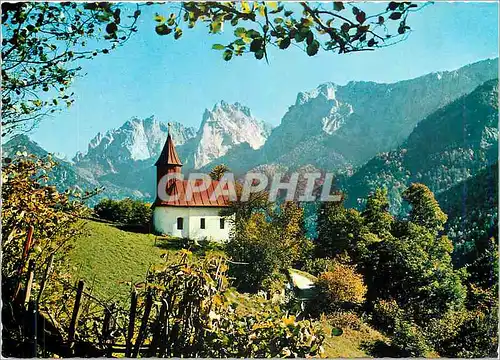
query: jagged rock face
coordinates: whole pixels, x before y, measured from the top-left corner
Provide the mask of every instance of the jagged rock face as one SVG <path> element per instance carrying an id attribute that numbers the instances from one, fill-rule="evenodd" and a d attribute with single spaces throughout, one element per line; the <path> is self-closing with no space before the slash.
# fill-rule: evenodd
<path id="1" fill-rule="evenodd" d="M 91 140 L 88 146 L 87 154 L 77 154 L 74 159 L 76 164 L 84 167 L 89 166 L 96 167 L 96 170 L 102 174 L 109 173 L 119 173 L 121 166 L 127 166 L 136 161 L 142 161 L 152 159 L 158 156 L 165 142 L 168 132 L 168 124 L 158 121 L 154 116 L 143 120 L 136 118 L 131 119 L 118 129 L 114 129 L 109 131 L 104 134 L 98 133 L 96 137 Z M 181 145 L 194 136 L 195 132 L 194 128 L 186 127 L 179 123 L 173 122 L 171 126 L 172 135 L 176 144 Z"/>
<path id="2" fill-rule="evenodd" d="M 186 162 L 196 170 L 223 156 L 231 149 L 238 145 L 246 143 L 253 149 L 258 149 L 265 143 L 270 132 L 270 126 L 252 116 L 249 108 L 238 103 L 230 104 L 223 101 L 214 106 L 211 111 L 207 109 L 203 116 L 201 125 L 195 138 L 190 141 L 188 146 L 192 148 L 192 153 Z"/>
<path id="3" fill-rule="evenodd" d="M 326 83 L 311 91 L 298 94 L 296 103 L 288 109 L 280 125 L 274 130 L 252 166 L 273 162 L 289 165 L 302 165 L 311 161 L 315 165 L 333 168 L 361 165 L 378 153 L 394 149 L 406 139 L 420 120 L 459 97 L 472 91 L 481 84 L 498 76 L 498 59 L 483 61 L 463 67 L 457 70 L 429 74 L 421 77 L 389 84 L 380 84 L 372 82 L 351 82 L 344 86 Z M 309 156 L 313 150 L 317 156 L 316 161 Z"/>

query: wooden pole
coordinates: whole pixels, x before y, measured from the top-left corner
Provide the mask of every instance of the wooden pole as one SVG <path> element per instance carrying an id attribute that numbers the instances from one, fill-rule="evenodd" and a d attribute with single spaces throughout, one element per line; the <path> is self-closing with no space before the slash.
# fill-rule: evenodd
<path id="1" fill-rule="evenodd" d="M 148 291 L 146 298 L 145 307 L 144 313 L 142 319 L 141 324 L 138 335 L 133 352 L 132 357 L 137 357 L 139 353 L 140 347 L 142 344 L 147 328 L 147 324 L 152 306 L 153 299 L 151 291 Z"/>
<path id="2" fill-rule="evenodd" d="M 37 355 L 37 307 L 35 301 L 29 301 L 28 311 L 29 331 L 29 345 L 28 349 L 26 349 L 28 353 L 28 357 L 36 357 Z"/>
<path id="3" fill-rule="evenodd" d="M 107 344 L 107 357 L 112 357 L 112 345 L 110 341 L 109 340 L 112 329 L 112 324 L 111 326 L 112 321 L 112 317 L 115 307 L 115 303 L 112 303 L 110 307 L 111 308 L 106 308 L 105 312 L 105 316 L 103 324 L 103 334 L 104 344 Z"/>
<path id="4" fill-rule="evenodd" d="M 132 340 L 134 333 L 135 322 L 137 303 L 137 293 L 135 289 L 134 287 L 131 293 L 131 303 L 130 307 L 129 320 L 127 336 L 126 341 L 126 350 L 125 357 L 131 357 L 132 345 Z"/>
<path id="5" fill-rule="evenodd" d="M 149 355 L 150 357 L 154 357 L 156 356 L 156 352 L 161 340 L 162 331 L 165 320 L 165 316 L 167 308 L 167 304 L 165 299 L 162 299 L 162 304 L 159 315 L 156 322 L 155 330 L 152 341 L 150 345 L 150 351 Z"/>
<path id="6" fill-rule="evenodd" d="M 109 332 L 109 326 L 112 313 L 111 312 L 109 308 L 105 308 L 104 320 L 103 321 L 102 334 L 101 345 L 107 344 L 106 343 L 108 338 Z"/>
<path id="7" fill-rule="evenodd" d="M 28 276 L 26 280 L 25 287 L 25 291 L 24 296 L 25 294 L 22 304 L 25 306 L 29 301 L 30 303 L 31 291 L 33 283 L 35 266 L 35 262 L 34 260 L 30 260 L 28 268 Z"/>
<path id="8" fill-rule="evenodd" d="M 43 291 L 48 281 L 48 279 L 52 270 L 53 263 L 54 259 L 54 254 L 51 254 L 46 268 L 43 277 L 42 281 L 36 302 L 38 306 L 40 302 Z"/>
<path id="9" fill-rule="evenodd" d="M 16 299 L 20 290 L 21 286 L 21 276 L 24 269 L 26 260 L 28 256 L 29 250 L 31 246 L 32 239 L 34 230 L 33 226 L 30 226 L 28 230 L 27 236 L 24 244 L 22 258 L 21 257 L 21 262 L 18 268 L 17 274 L 18 280 L 17 286 L 12 298 L 12 300 Z"/>
<path id="10" fill-rule="evenodd" d="M 77 292 L 74 305 L 73 312 L 68 333 L 68 339 L 70 343 L 70 347 L 73 341 L 74 341 L 77 324 L 79 315 L 79 311 L 81 306 L 81 300 L 84 288 L 84 284 L 83 280 L 80 280 L 78 284 Z"/>

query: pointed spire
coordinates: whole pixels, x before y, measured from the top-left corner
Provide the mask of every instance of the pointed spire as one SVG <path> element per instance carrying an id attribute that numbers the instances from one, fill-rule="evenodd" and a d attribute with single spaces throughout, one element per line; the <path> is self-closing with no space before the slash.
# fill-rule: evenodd
<path id="1" fill-rule="evenodd" d="M 182 166 L 182 164 L 175 148 L 171 135 L 171 123 L 168 123 L 168 134 L 166 142 L 158 159 L 154 166 L 166 166 L 170 165 L 177 166 Z"/>

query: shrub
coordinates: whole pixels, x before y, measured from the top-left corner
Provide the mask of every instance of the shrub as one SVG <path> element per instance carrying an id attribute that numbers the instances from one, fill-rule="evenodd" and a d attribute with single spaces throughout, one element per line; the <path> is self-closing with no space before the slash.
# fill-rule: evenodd
<path id="1" fill-rule="evenodd" d="M 398 320 L 396 323 L 394 334 L 391 342 L 392 346 L 398 349 L 401 357 L 425 357 L 427 353 L 431 350 L 424 336 L 419 327 L 412 322 L 408 321 L 402 321 Z"/>
<path id="2" fill-rule="evenodd" d="M 351 311 L 335 311 L 327 316 L 326 318 L 328 322 L 332 327 L 344 329 L 347 328 L 358 330 L 361 328 L 362 321 L 357 314 Z"/>
<path id="3" fill-rule="evenodd" d="M 320 274 L 316 282 L 317 293 L 316 298 L 316 304 L 322 308 L 331 310 L 349 307 L 362 304 L 364 302 L 367 289 L 360 274 L 356 272 L 354 267 L 335 260 L 330 271 Z"/>
<path id="4" fill-rule="evenodd" d="M 404 313 L 400 308 L 397 303 L 393 300 L 380 300 L 375 303 L 374 307 L 373 316 L 373 321 L 376 326 L 381 328 L 388 332 L 388 333 L 392 334 L 395 328 L 396 323 L 396 319 L 402 318 Z"/>
<path id="5" fill-rule="evenodd" d="M 152 212 L 150 205 L 139 200 L 135 200 L 128 198 L 122 200 L 102 199 L 94 208 L 94 212 L 99 218 L 115 222 L 126 224 L 140 224 L 144 225 L 150 222 L 152 216 Z"/>

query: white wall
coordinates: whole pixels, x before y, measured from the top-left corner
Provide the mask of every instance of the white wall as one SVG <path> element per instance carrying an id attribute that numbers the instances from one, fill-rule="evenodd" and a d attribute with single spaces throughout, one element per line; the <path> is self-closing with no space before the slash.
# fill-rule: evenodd
<path id="1" fill-rule="evenodd" d="M 220 229 L 220 218 L 219 213 L 222 208 L 214 207 L 186 207 L 164 206 L 156 206 L 153 212 L 153 223 L 155 231 L 177 237 L 187 238 L 197 240 L 225 241 L 229 240 L 230 229 L 233 224 L 229 218 L 226 217 L 224 229 Z M 177 218 L 181 216 L 184 220 L 183 230 L 177 230 Z M 201 222 L 201 218 L 205 218 L 205 229 L 200 228 Z"/>

